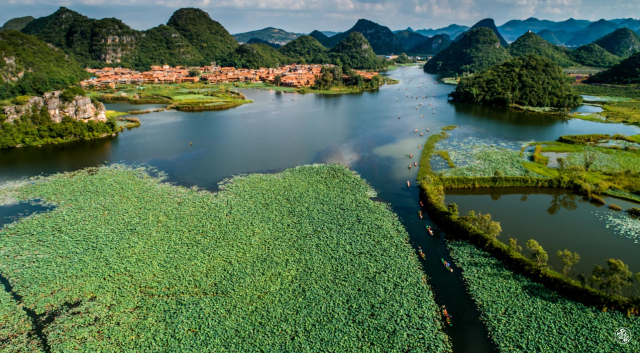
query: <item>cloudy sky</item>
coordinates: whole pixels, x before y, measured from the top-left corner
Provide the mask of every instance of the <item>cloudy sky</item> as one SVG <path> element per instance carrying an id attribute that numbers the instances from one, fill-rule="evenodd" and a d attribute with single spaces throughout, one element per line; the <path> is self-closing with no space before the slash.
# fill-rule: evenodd
<path id="1" fill-rule="evenodd" d="M 183 7 L 196 7 L 206 10 L 213 19 L 221 23 L 232 33 L 244 32 L 270 26 L 300 33 L 308 33 L 315 29 L 341 31 L 347 30 L 360 18 L 366 18 L 387 26 L 394 30 L 409 27 L 416 29 L 443 27 L 452 23 L 471 25 L 483 18 L 492 17 L 499 26 L 510 19 L 525 19 L 531 17 L 554 20 L 564 20 L 571 17 L 589 20 L 640 17 L 640 0 L 423 0 L 227 0 L 0 0 L 0 24 L 12 18 L 30 15 L 36 17 L 49 15 L 59 7 L 64 6 L 93 18 L 117 17 L 135 29 L 147 29 L 166 22 L 174 10 Z"/>

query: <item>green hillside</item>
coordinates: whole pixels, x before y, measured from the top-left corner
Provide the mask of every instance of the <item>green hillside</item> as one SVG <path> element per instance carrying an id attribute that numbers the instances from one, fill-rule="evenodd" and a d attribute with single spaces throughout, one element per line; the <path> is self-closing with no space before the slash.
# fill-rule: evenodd
<path id="1" fill-rule="evenodd" d="M 503 38 L 495 24 L 494 20 L 489 18 L 487 18 L 480 21 L 473 26 L 471 28 L 468 32 L 475 29 L 482 28 L 487 28 L 491 29 L 499 40 L 500 45 L 504 47 L 508 46 L 508 45 L 507 41 Z M 463 35 L 464 34 L 462 34 L 455 38 L 455 41 L 462 39 Z"/>
<path id="2" fill-rule="evenodd" d="M 570 50 L 552 44 L 543 39 L 539 36 L 532 32 L 527 32 L 506 48 L 512 56 L 520 56 L 535 55 L 549 59 L 562 67 L 569 67 L 576 64 L 568 57 Z"/>
<path id="3" fill-rule="evenodd" d="M 523 106 L 542 107 L 551 107 L 566 108 L 576 106 L 582 102 L 580 96 L 571 85 L 571 80 L 563 72 L 562 68 L 549 59 L 531 55 L 524 57 L 518 57 L 478 73 L 470 77 L 462 79 L 454 91 L 450 95 L 454 101 L 489 105 L 508 106 L 514 104 Z"/>
<path id="4" fill-rule="evenodd" d="M 297 63 L 316 63 L 321 64 L 330 63 L 330 59 L 328 53 L 328 49 L 323 46 L 315 39 L 310 36 L 301 36 L 285 45 L 279 49 L 280 53 L 293 59 Z"/>
<path id="5" fill-rule="evenodd" d="M 375 54 L 372 47 L 364 36 L 358 32 L 352 32 L 334 47 L 330 51 L 330 56 L 334 64 L 339 65 L 353 69 L 380 69 L 384 67 L 383 63 Z"/>
<path id="6" fill-rule="evenodd" d="M 603 68 L 608 68 L 618 64 L 622 59 L 610 53 L 595 43 L 592 43 L 578 48 L 572 51 L 570 54 L 571 59 L 577 63 L 585 66 Z"/>
<path id="7" fill-rule="evenodd" d="M 173 13 L 167 24 L 175 29 L 183 36 L 190 41 L 191 45 L 199 51 L 206 61 L 219 61 L 238 47 L 238 43 L 221 24 L 211 19 L 207 13 L 199 9 L 193 8 L 182 8 Z"/>
<path id="8" fill-rule="evenodd" d="M 640 84 L 640 53 L 636 53 L 630 57 L 621 61 L 620 63 L 607 70 L 597 74 L 589 79 L 589 83 L 623 84 Z"/>
<path id="9" fill-rule="evenodd" d="M 445 34 L 439 34 L 429 38 L 422 42 L 409 49 L 408 52 L 414 54 L 421 54 L 434 55 L 438 53 L 449 46 L 452 42 L 449 36 Z"/>
<path id="10" fill-rule="evenodd" d="M 207 63 L 199 51 L 191 45 L 192 44 L 175 29 L 169 26 L 163 25 L 144 31 L 144 36 L 139 36 L 136 48 L 127 55 L 121 58 L 121 62 L 138 70 L 144 71 L 149 70 L 151 65 L 190 66 L 202 65 Z"/>
<path id="11" fill-rule="evenodd" d="M 66 88 L 89 76 L 87 72 L 71 58 L 68 59 L 62 50 L 52 48 L 46 43 L 38 38 L 15 31 L 2 31 L 0 35 L 0 51 L 5 59 L 0 61 L 0 99 L 5 99 L 20 95 L 31 95 L 42 94 L 48 91 Z"/>
<path id="12" fill-rule="evenodd" d="M 403 48 L 407 50 L 424 41 L 428 38 L 418 33 L 406 30 L 403 31 L 399 31 L 395 33 L 396 37 L 397 37 L 400 44 Z"/>
<path id="13" fill-rule="evenodd" d="M 4 25 L 0 27 L 0 31 L 16 30 L 19 31 L 23 29 L 27 24 L 34 20 L 34 17 L 30 16 L 26 16 L 26 17 L 15 18 L 7 21 Z"/>
<path id="14" fill-rule="evenodd" d="M 323 33 L 317 30 L 315 30 L 309 34 L 309 36 L 315 39 L 326 48 L 330 48 L 333 46 L 330 37 L 329 37 Z"/>
<path id="15" fill-rule="evenodd" d="M 490 28 L 481 27 L 466 32 L 460 40 L 452 42 L 450 46 L 442 50 L 424 65 L 424 71 L 431 73 L 451 73 L 478 72 L 495 65 L 500 64 L 511 58 L 509 52 L 500 44 L 500 40 Z"/>
<path id="16" fill-rule="evenodd" d="M 282 54 L 277 50 L 266 44 L 243 44 L 238 47 L 230 54 L 223 58 L 220 62 L 222 66 L 232 66 L 238 68 L 257 69 L 262 67 L 269 68 L 275 68 L 281 65 L 286 65 L 294 63 L 292 59 Z"/>
<path id="17" fill-rule="evenodd" d="M 631 55 L 640 51 L 640 35 L 628 28 L 621 28 L 593 42 L 612 54 L 624 58 L 631 56 Z"/>

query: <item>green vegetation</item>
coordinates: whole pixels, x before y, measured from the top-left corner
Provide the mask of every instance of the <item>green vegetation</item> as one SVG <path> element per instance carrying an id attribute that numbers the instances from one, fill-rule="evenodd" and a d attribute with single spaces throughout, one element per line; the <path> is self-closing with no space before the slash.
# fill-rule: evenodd
<path id="1" fill-rule="evenodd" d="M 549 158 L 541 154 L 542 149 L 542 145 L 536 145 L 535 150 L 533 156 L 533 161 L 544 166 L 548 166 Z"/>
<path id="2" fill-rule="evenodd" d="M 502 63 L 510 59 L 511 57 L 507 50 L 500 44 L 500 40 L 490 28 L 478 28 L 465 33 L 461 39 L 450 44 L 451 45 L 441 51 L 425 64 L 424 71 L 431 73 L 453 73 L 461 74 L 465 72 L 476 73 Z"/>
<path id="3" fill-rule="evenodd" d="M 353 32 L 338 43 L 331 49 L 329 54 L 332 61 L 335 65 L 347 67 L 353 69 L 383 69 L 386 65 L 376 55 L 370 44 L 364 36 L 358 32 Z"/>
<path id="4" fill-rule="evenodd" d="M 67 117 L 63 118 L 61 123 L 53 123 L 45 105 L 40 111 L 33 110 L 31 114 L 27 114 L 16 120 L 10 123 L 0 120 L 0 149 L 20 146 L 37 145 L 66 142 L 71 140 L 80 139 L 90 139 L 102 137 L 119 131 L 115 119 L 111 118 L 105 123 L 93 121 L 85 122 L 80 121 Z"/>
<path id="5" fill-rule="evenodd" d="M 613 32 L 602 37 L 593 43 L 598 45 L 612 54 L 622 58 L 626 58 L 640 51 L 640 35 L 628 28 L 619 28 Z"/>
<path id="6" fill-rule="evenodd" d="M 499 40 L 499 45 L 506 48 L 509 45 L 500 32 L 496 26 L 494 20 L 490 18 L 485 19 L 481 20 L 472 26 L 466 33 L 467 33 L 479 28 L 486 28 L 491 30 L 496 36 Z M 462 38 L 463 34 L 462 34 L 455 38 L 456 41 Z"/>
<path id="7" fill-rule="evenodd" d="M 442 329 L 438 308 L 402 224 L 386 204 L 370 200 L 375 193 L 368 184 L 346 168 L 336 165 L 303 166 L 272 175 L 252 175 L 230 179 L 217 194 L 174 186 L 146 174 L 143 169 L 115 165 L 38 178 L 18 189 L 4 190 L 23 200 L 36 198 L 59 206 L 53 211 L 26 218 L 0 231 L 0 270 L 22 297 L 22 305 L 40 314 L 58 313 L 55 320 L 46 324 L 44 332 L 53 351 L 155 351 L 178 350 L 244 352 L 248 350 L 275 351 L 417 351 L 450 352 L 452 347 Z"/>
<path id="8" fill-rule="evenodd" d="M 193 45 L 207 62 L 208 65 L 211 61 L 219 61 L 231 53 L 238 45 L 236 41 L 221 24 L 211 19 L 207 13 L 202 10 L 194 8 L 183 8 L 174 12 L 167 24 L 175 29 Z"/>
<path id="9" fill-rule="evenodd" d="M 445 34 L 440 34 L 430 37 L 423 41 L 408 49 L 409 53 L 417 54 L 430 55 L 434 55 L 438 53 L 449 46 L 452 42 L 449 36 Z"/>
<path id="10" fill-rule="evenodd" d="M 570 67 L 576 64 L 567 56 L 571 51 L 567 48 L 554 45 L 541 38 L 541 37 L 532 32 L 528 32 L 521 36 L 514 42 L 509 45 L 507 49 L 512 56 L 523 56 L 534 55 L 548 59 L 554 62 L 561 67 Z"/>
<path id="11" fill-rule="evenodd" d="M 4 24 L 4 25 L 0 27 L 0 31 L 7 31 L 14 30 L 19 31 L 23 29 L 27 24 L 34 20 L 34 17 L 30 16 L 24 16 L 26 17 L 15 18 L 11 19 Z"/>
<path id="12" fill-rule="evenodd" d="M 4 352 L 18 353 L 21 352 L 44 352 L 40 343 L 33 333 L 33 326 L 31 320 L 18 304 L 6 290 L 4 285 L 0 283 L 0 350 Z"/>
<path id="13" fill-rule="evenodd" d="M 331 63 L 328 54 L 328 50 L 322 44 L 312 37 L 304 35 L 299 37 L 280 48 L 279 52 L 292 59 L 295 63 L 302 64 L 310 63 L 325 64 Z"/>
<path id="14" fill-rule="evenodd" d="M 608 70 L 602 72 L 591 77 L 587 82 L 592 83 L 626 84 L 640 84 L 640 53 L 637 53 L 622 61 Z"/>
<path id="15" fill-rule="evenodd" d="M 614 86 L 592 85 L 576 85 L 574 86 L 580 94 L 585 95 L 598 96 L 607 98 L 616 97 L 628 98 L 638 100 L 640 100 L 640 87 L 632 86 Z"/>
<path id="16" fill-rule="evenodd" d="M 609 68 L 619 63 L 622 59 L 610 53 L 595 43 L 591 43 L 571 51 L 570 56 L 576 63 L 590 67 Z"/>
<path id="17" fill-rule="evenodd" d="M 119 86 L 117 90 L 111 90 L 92 92 L 91 96 L 103 102 L 110 102 L 123 101 L 135 104 L 167 104 L 167 109 L 173 109 L 185 111 L 198 111 L 227 109 L 251 102 L 241 93 L 230 89 L 229 85 L 191 84 L 178 84 L 174 85 L 147 85 L 144 90 L 138 90 L 136 86 L 128 85 Z"/>
<path id="18" fill-rule="evenodd" d="M 519 57 L 480 72 L 470 77 L 463 78 L 457 86 L 455 91 L 450 94 L 454 101 L 481 104 L 505 106 L 516 104 L 521 106 L 566 108 L 576 106 L 581 103 L 581 96 L 572 88 L 569 78 L 565 76 L 561 68 L 549 59 L 530 55 L 526 57 Z"/>
<path id="19" fill-rule="evenodd" d="M 448 151 L 440 150 L 436 151 L 435 152 L 435 153 L 445 160 L 450 168 L 454 168 L 456 167 L 454 162 L 451 159 Z"/>
<path id="20" fill-rule="evenodd" d="M 292 59 L 280 53 L 281 52 L 266 44 L 242 44 L 220 62 L 222 66 L 232 66 L 237 68 L 258 69 L 262 67 L 269 67 L 273 68 L 294 63 Z"/>
<path id="21" fill-rule="evenodd" d="M 451 131 L 458 127 L 455 125 L 446 125 L 448 126 L 443 126 L 441 129 L 441 130 L 446 131 Z"/>
<path id="22" fill-rule="evenodd" d="M 0 51 L 5 59 L 0 60 L 0 101 L 22 95 L 41 95 L 48 91 L 64 89 L 71 85 L 75 84 L 81 80 L 89 77 L 88 73 L 72 59 L 67 59 L 62 51 L 53 49 L 44 42 L 32 36 L 13 31 L 2 31 L 0 35 Z"/>
<path id="23" fill-rule="evenodd" d="M 323 67 L 320 75 L 313 88 L 317 91 L 326 91 L 338 89 L 338 90 L 343 87 L 350 88 L 354 88 L 360 91 L 365 90 L 377 89 L 384 83 L 378 74 L 370 80 L 366 80 L 360 75 L 353 70 L 347 69 L 344 73 L 348 75 L 346 82 L 343 78 L 343 72 L 339 66 L 334 66 L 332 67 Z"/>
<path id="24" fill-rule="evenodd" d="M 456 241 L 448 244 L 456 265 L 463 269 L 462 274 L 471 295 L 477 304 L 482 314 L 481 318 L 485 323 L 492 338 L 501 352 L 560 352 L 589 351 L 632 352 L 640 350 L 640 341 L 632 339 L 628 345 L 622 345 L 615 340 L 615 328 L 626 328 L 633 332 L 640 330 L 640 319 L 636 317 L 627 318 L 623 313 L 600 311 L 563 297 L 554 291 L 519 274 L 515 274 L 498 260 L 487 253 L 466 242 Z M 522 332 L 534 330 L 536 339 L 532 339 Z"/>

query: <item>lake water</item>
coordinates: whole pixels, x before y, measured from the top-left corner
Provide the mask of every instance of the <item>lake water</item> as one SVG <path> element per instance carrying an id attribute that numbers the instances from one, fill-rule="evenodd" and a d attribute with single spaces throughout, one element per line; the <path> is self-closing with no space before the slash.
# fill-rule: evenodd
<path id="1" fill-rule="evenodd" d="M 550 265 L 557 270 L 562 270 L 562 263 L 556 255 L 557 251 L 567 249 L 580 255 L 580 262 L 572 268 L 578 273 L 590 274 L 595 264 L 606 267 L 606 260 L 612 258 L 619 259 L 628 265 L 632 272 L 640 272 L 640 243 L 634 238 L 624 235 L 608 221 L 609 217 L 637 222 L 623 212 L 609 210 L 606 206 L 593 203 L 570 191 L 554 189 L 509 188 L 501 189 L 447 190 L 445 202 L 458 204 L 460 213 L 465 214 L 472 210 L 491 214 L 493 220 L 500 222 L 503 231 L 497 239 L 509 245 L 509 238 L 518 239 L 518 244 L 524 249 L 523 254 L 530 255 L 525 245 L 527 240 L 534 239 L 548 252 Z M 624 211 L 639 204 L 611 197 L 603 197 L 605 203 L 619 205 Z"/>
<path id="2" fill-rule="evenodd" d="M 378 191 L 380 200 L 389 203 L 404 223 L 413 244 L 426 250 L 428 261 L 423 263 L 438 304 L 447 306 L 454 317 L 455 327 L 446 329 L 453 341 L 455 352 L 492 352 L 495 348 L 479 318 L 479 313 L 466 291 L 458 270 L 452 275 L 443 269 L 440 258 L 450 259 L 442 232 L 435 227 L 435 237 L 428 237 L 424 225 L 433 225 L 429 219 L 420 220 L 417 215 L 419 208 L 419 192 L 415 181 L 417 168 L 407 169 L 408 164 L 417 161 L 426 138 L 446 125 L 466 126 L 466 131 L 484 137 L 494 137 L 511 141 L 536 140 L 556 140 L 559 135 L 601 133 L 633 135 L 640 133 L 639 128 L 612 124 L 601 124 L 577 119 L 563 120 L 548 115 L 513 111 L 509 109 L 449 103 L 446 96 L 456 87 L 436 83 L 436 77 L 425 73 L 417 67 L 397 70 L 389 73 L 392 78 L 401 80 L 400 84 L 382 87 L 379 91 L 357 94 L 329 96 L 310 94 L 305 95 L 257 90 L 242 91 L 255 102 L 226 111 L 193 113 L 170 111 L 139 115 L 143 126 L 108 138 L 57 145 L 0 150 L 0 182 L 36 175 L 67 171 L 108 163 L 146 163 L 168 173 L 170 181 L 187 186 L 196 185 L 215 191 L 219 181 L 234 175 L 250 173 L 269 173 L 304 164 L 319 163 L 341 163 L 354 169 Z M 132 106 L 124 104 L 108 104 L 107 109 L 121 110 L 148 109 L 158 106 Z M 406 181 L 411 181 L 411 188 L 406 188 Z M 415 129 L 426 134 L 421 138 Z"/>

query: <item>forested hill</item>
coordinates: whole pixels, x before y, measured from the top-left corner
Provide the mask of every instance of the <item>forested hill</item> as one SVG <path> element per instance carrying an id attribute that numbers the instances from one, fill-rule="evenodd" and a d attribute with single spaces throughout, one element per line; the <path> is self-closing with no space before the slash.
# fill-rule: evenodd
<path id="1" fill-rule="evenodd" d="M 0 31 L 16 30 L 20 31 L 21 30 L 29 23 L 34 20 L 34 17 L 30 16 L 26 16 L 26 17 L 15 18 L 8 21 L 2 26 L 0 27 Z"/>
<path id="2" fill-rule="evenodd" d="M 475 29 L 482 28 L 487 28 L 491 29 L 499 40 L 499 42 L 504 48 L 508 45 L 507 41 L 503 38 L 495 24 L 494 20 L 489 18 L 480 21 L 473 26 L 466 33 Z M 462 39 L 463 35 L 465 34 L 461 34 L 456 38 L 455 39 L 456 41 Z"/>
<path id="3" fill-rule="evenodd" d="M 321 64 L 330 63 L 330 59 L 328 53 L 328 49 L 326 48 L 313 37 L 304 35 L 288 43 L 279 49 L 282 54 L 291 58 L 297 63 L 301 64 L 308 63 L 319 63 Z"/>
<path id="4" fill-rule="evenodd" d="M 590 83 L 624 84 L 640 84 L 640 53 L 636 53 L 630 57 L 621 61 L 621 62 L 610 69 L 593 76 L 589 80 Z"/>
<path id="5" fill-rule="evenodd" d="M 452 42 L 449 36 L 445 34 L 439 34 L 425 40 L 409 49 L 408 52 L 414 54 L 423 54 L 434 55 L 438 53 L 449 46 Z"/>
<path id="6" fill-rule="evenodd" d="M 454 101 L 471 103 L 504 106 L 514 105 L 539 107 L 550 107 L 567 108 L 576 106 L 581 103 L 581 98 L 577 91 L 571 86 L 571 79 L 564 74 L 562 68 L 549 59 L 531 55 L 524 57 L 518 57 L 480 72 L 470 77 L 462 79 L 454 91 L 450 95 Z"/>
<path id="7" fill-rule="evenodd" d="M 331 59 L 334 64 L 344 66 L 353 69 L 380 69 L 384 67 L 383 63 L 376 55 L 372 47 L 365 37 L 360 32 L 352 32 L 332 49 L 331 48 L 330 55 Z"/>
<path id="8" fill-rule="evenodd" d="M 528 32 L 521 36 L 514 42 L 510 44 L 507 48 L 509 52 L 512 56 L 520 56 L 535 55 L 547 58 L 553 61 L 562 67 L 569 67 L 576 64 L 569 58 L 570 50 L 566 48 L 554 45 L 548 42 L 533 32 Z"/>
<path id="9" fill-rule="evenodd" d="M 454 42 L 448 47 L 442 50 L 424 65 L 424 71 L 432 73 L 451 73 L 478 72 L 504 62 L 512 57 L 505 48 L 501 45 L 500 40 L 490 28 L 481 27 L 466 32 L 460 40 Z"/>
<path id="10" fill-rule="evenodd" d="M 38 38 L 15 31 L 2 31 L 0 35 L 0 52 L 2 56 L 0 60 L 0 99 L 5 99 L 20 95 L 39 95 L 49 91 L 63 89 L 89 76 L 87 72 L 71 58 L 68 58 L 62 50 L 52 47 Z"/>
<path id="11" fill-rule="evenodd" d="M 628 28 L 620 28 L 611 33 L 604 36 L 593 43 L 595 43 L 612 54 L 625 59 L 635 53 L 640 52 L 640 35 Z"/>
<path id="12" fill-rule="evenodd" d="M 324 45 L 331 48 L 336 45 L 347 37 L 352 33 L 357 32 L 362 34 L 370 44 L 376 54 L 382 54 L 401 53 L 403 49 L 398 39 L 392 31 L 386 27 L 365 19 L 360 19 L 352 28 L 345 32 L 329 37 L 324 38 L 313 31 L 312 36 Z"/>
<path id="13" fill-rule="evenodd" d="M 234 38 L 217 22 L 212 20 L 206 12 L 191 8 L 179 9 L 172 15 L 167 24 L 144 31 L 134 30 L 117 19 L 109 19 L 95 20 L 63 7 L 51 15 L 33 20 L 21 30 L 25 33 L 33 35 L 62 49 L 84 66 L 120 65 L 143 70 L 154 64 L 183 65 L 207 65 L 230 54 L 238 45 Z"/>
<path id="14" fill-rule="evenodd" d="M 270 27 L 259 30 L 242 33 L 234 34 L 233 36 L 238 42 L 242 42 L 246 43 L 253 38 L 257 38 L 266 42 L 283 45 L 299 37 L 299 35 L 279 29 Z"/>

